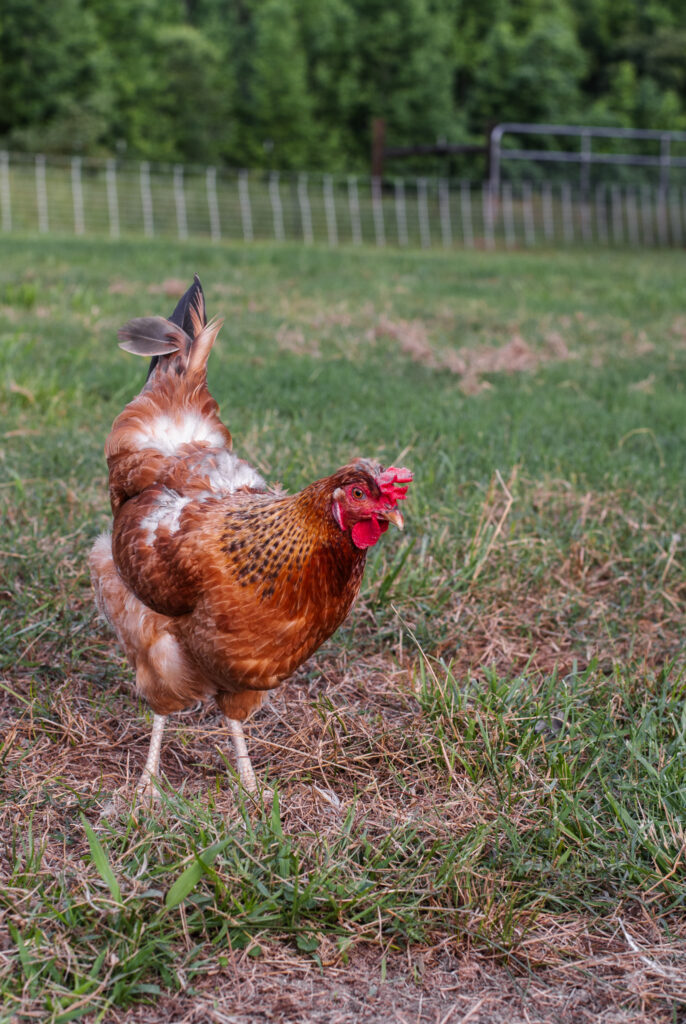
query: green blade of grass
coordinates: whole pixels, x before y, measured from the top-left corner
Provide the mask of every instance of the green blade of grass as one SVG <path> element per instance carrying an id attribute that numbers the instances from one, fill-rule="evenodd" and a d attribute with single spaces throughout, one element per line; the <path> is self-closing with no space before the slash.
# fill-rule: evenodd
<path id="1" fill-rule="evenodd" d="M 170 888 L 165 898 L 165 909 L 173 909 L 186 899 L 214 862 L 219 853 L 231 842 L 231 838 L 227 838 L 212 845 L 200 853 L 196 853 L 193 861 L 182 873 Z"/>
<path id="2" fill-rule="evenodd" d="M 93 862 L 116 903 L 121 904 L 122 900 L 120 887 L 102 845 L 92 828 L 83 814 L 81 814 L 81 820 L 88 842 Z"/>

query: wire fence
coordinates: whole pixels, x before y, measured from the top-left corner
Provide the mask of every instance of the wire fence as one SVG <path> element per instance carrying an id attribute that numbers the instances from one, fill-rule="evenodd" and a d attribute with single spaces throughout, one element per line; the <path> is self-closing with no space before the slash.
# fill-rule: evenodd
<path id="1" fill-rule="evenodd" d="M 501 248 L 570 245 L 682 246 L 686 237 L 686 190 L 680 186 L 600 184 L 589 190 L 567 182 L 476 184 L 466 180 L 431 178 L 379 178 L 204 168 L 0 153 L 0 229 L 3 233 L 30 232 L 100 236 L 227 240 L 297 240 L 307 244 L 432 247 Z"/>

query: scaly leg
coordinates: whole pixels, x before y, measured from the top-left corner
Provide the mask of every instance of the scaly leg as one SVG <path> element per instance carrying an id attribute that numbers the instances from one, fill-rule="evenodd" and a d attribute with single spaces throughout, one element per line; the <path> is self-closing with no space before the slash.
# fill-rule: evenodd
<path id="1" fill-rule="evenodd" d="M 157 776 L 159 771 L 160 755 L 163 733 L 166 720 L 166 716 L 154 714 L 152 732 L 147 760 L 137 786 L 138 794 L 154 799 L 159 798 L 159 794 L 152 783 Z"/>
<path id="2" fill-rule="evenodd" d="M 248 793 L 253 794 L 257 791 L 257 783 L 246 745 L 245 738 L 241 722 L 235 719 L 227 718 L 231 731 L 237 762 L 237 767 L 241 784 Z"/>

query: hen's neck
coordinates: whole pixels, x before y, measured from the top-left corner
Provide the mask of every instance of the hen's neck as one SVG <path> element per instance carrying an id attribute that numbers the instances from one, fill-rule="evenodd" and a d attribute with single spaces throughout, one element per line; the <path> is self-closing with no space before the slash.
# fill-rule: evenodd
<path id="1" fill-rule="evenodd" d="M 223 546 L 227 556 L 238 563 L 237 574 L 238 581 L 263 587 L 267 597 L 285 585 L 326 590 L 331 596 L 345 592 L 352 585 L 357 587 L 365 562 L 365 552 L 355 547 L 348 531 L 342 531 L 334 519 L 331 509 L 331 494 L 337 484 L 329 478 L 314 482 L 296 495 L 280 497 L 253 495 L 233 506 L 226 516 Z"/>

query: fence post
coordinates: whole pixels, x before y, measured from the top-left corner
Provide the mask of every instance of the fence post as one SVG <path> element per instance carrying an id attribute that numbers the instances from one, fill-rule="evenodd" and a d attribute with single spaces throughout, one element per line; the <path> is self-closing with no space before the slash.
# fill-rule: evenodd
<path id="1" fill-rule="evenodd" d="M 535 245 L 535 229 L 534 214 L 532 198 L 532 188 L 530 182 L 522 182 L 522 199 L 525 239 L 526 245 Z"/>
<path id="2" fill-rule="evenodd" d="M 541 197 L 544 235 L 547 241 L 551 241 L 554 239 L 555 231 L 553 204 L 552 187 L 550 181 L 546 181 L 542 183 L 541 193 Z"/>
<path id="3" fill-rule="evenodd" d="M 462 179 L 460 187 L 460 195 L 462 231 L 464 243 L 466 247 L 470 248 L 474 247 L 471 194 L 471 186 L 470 182 Z"/>
<path id="4" fill-rule="evenodd" d="M 2 229 L 5 233 L 11 231 L 12 226 L 11 199 L 9 169 L 9 153 L 3 150 L 0 154 L 0 203 L 2 214 Z"/>
<path id="5" fill-rule="evenodd" d="M 486 249 L 493 249 L 495 245 L 494 232 L 494 192 L 489 182 L 484 182 L 482 189 L 482 203 L 484 230 L 484 238 Z"/>
<path id="6" fill-rule="evenodd" d="M 108 208 L 109 229 L 111 238 L 119 238 L 120 234 L 119 212 L 118 201 L 116 175 L 116 161 L 110 158 L 107 163 L 106 174 L 106 185 Z"/>
<path id="7" fill-rule="evenodd" d="M 596 233 L 599 241 L 604 244 L 608 244 L 609 237 L 608 232 L 606 202 L 606 186 L 603 184 L 597 184 L 595 192 Z"/>
<path id="8" fill-rule="evenodd" d="M 38 221 L 38 228 L 41 233 L 47 233 L 49 229 L 48 206 L 48 198 L 46 180 L 46 161 L 44 155 L 38 154 L 35 159 L 35 170 L 36 190 Z"/>
<path id="9" fill-rule="evenodd" d="M 406 214 L 405 191 L 404 182 L 401 178 L 396 178 L 394 184 L 394 200 L 396 220 L 398 243 L 402 246 L 406 246 L 408 243 L 407 218 Z"/>
<path id="10" fill-rule="evenodd" d="M 562 216 L 563 226 L 563 235 L 565 242 L 570 243 L 574 241 L 574 227 L 571 188 L 568 182 L 564 182 L 561 186 Z"/>
<path id="11" fill-rule="evenodd" d="M 438 184 L 439 206 L 439 211 L 443 244 L 444 248 L 452 248 L 452 230 L 450 206 L 450 190 L 449 181 L 445 179 L 441 179 Z"/>
<path id="12" fill-rule="evenodd" d="M 141 200 L 145 234 L 149 237 L 154 237 L 153 203 L 152 198 L 150 176 L 150 165 L 146 160 L 140 163 L 140 184 Z"/>
<path id="13" fill-rule="evenodd" d="M 335 200 L 332 175 L 328 174 L 323 176 L 323 181 L 322 185 L 327 229 L 328 242 L 331 247 L 337 247 L 338 243 L 338 235 Z"/>
<path id="14" fill-rule="evenodd" d="M 668 242 L 667 207 L 666 206 L 666 189 L 661 183 L 656 192 L 656 217 L 658 241 L 661 246 L 666 246 Z"/>
<path id="15" fill-rule="evenodd" d="M 216 183 L 217 177 L 216 167 L 211 166 L 206 168 L 206 175 L 205 179 L 209 218 L 210 222 L 210 233 L 213 241 L 221 241 L 221 226 Z"/>
<path id="16" fill-rule="evenodd" d="M 506 246 L 511 249 L 515 244 L 516 239 L 514 219 L 512 186 L 509 181 L 503 181 L 501 187 L 501 196 L 503 220 Z"/>
<path id="17" fill-rule="evenodd" d="M 503 132 L 501 126 L 497 125 L 491 129 L 487 137 L 487 173 L 486 178 L 493 193 L 497 195 L 500 190 L 500 143 Z"/>
<path id="18" fill-rule="evenodd" d="M 431 239 L 427 199 L 427 183 L 425 178 L 418 178 L 416 181 L 418 208 L 417 206 L 421 247 L 428 248 L 431 244 Z"/>
<path id="19" fill-rule="evenodd" d="M 81 158 L 77 156 L 72 158 L 71 165 L 71 180 L 74 226 L 75 235 L 82 235 L 85 229 L 84 218 L 83 196 L 81 176 Z"/>
<path id="20" fill-rule="evenodd" d="M 580 209 L 581 231 L 581 237 L 584 242 L 592 242 L 593 238 L 592 233 L 592 224 L 591 219 L 589 194 L 588 190 L 581 192 L 579 197 Z"/>
<path id="21" fill-rule="evenodd" d="M 238 171 L 238 189 L 241 217 L 243 237 L 244 241 L 249 242 L 253 241 L 253 235 L 252 214 L 248 184 L 248 175 L 247 170 L 243 169 Z"/>
<path id="22" fill-rule="evenodd" d="M 357 181 L 356 177 L 352 175 L 348 177 L 348 199 L 351 223 L 352 242 L 356 245 L 362 244 L 362 235 Z"/>
<path id="23" fill-rule="evenodd" d="M 297 194 L 300 212 L 303 236 L 305 243 L 310 244 L 313 242 L 313 235 L 310 203 L 307 188 L 308 175 L 305 173 L 299 173 L 298 178 Z"/>
<path id="24" fill-rule="evenodd" d="M 621 198 L 621 193 L 618 185 L 611 185 L 612 224 L 613 243 L 620 244 L 624 241 L 623 221 Z"/>
<path id="25" fill-rule="evenodd" d="M 177 225 L 177 232 L 179 239 L 187 239 L 188 235 L 185 198 L 183 180 L 184 170 L 182 165 L 178 164 L 174 166 L 173 177 L 173 187 Z"/>
<path id="26" fill-rule="evenodd" d="M 372 209 L 375 232 L 376 245 L 380 247 L 385 247 L 385 228 L 383 210 L 381 178 L 376 177 L 372 177 L 371 182 Z"/>
<path id="27" fill-rule="evenodd" d="M 269 177 L 269 183 L 268 187 L 273 221 L 274 236 L 277 241 L 283 241 L 285 236 L 283 217 L 283 209 L 281 199 L 279 184 L 279 171 L 271 171 Z"/>

